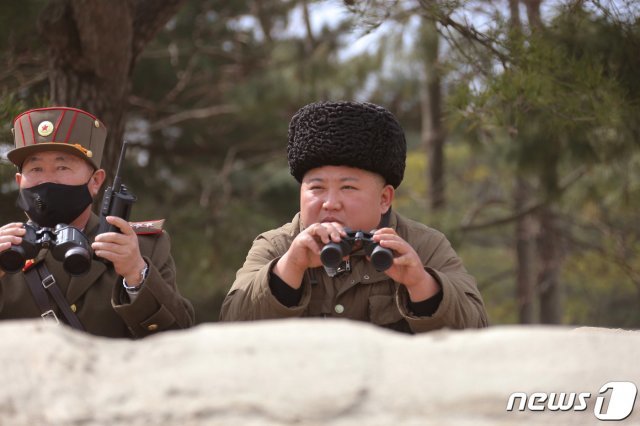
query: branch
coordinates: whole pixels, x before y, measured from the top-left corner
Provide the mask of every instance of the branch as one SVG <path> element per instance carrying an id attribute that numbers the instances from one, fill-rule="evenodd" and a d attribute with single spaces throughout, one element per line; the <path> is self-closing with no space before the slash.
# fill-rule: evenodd
<path id="1" fill-rule="evenodd" d="M 185 0 L 134 0 L 134 24 L 133 47 L 133 57 L 136 58 L 148 43 L 178 11 Z"/>
<path id="2" fill-rule="evenodd" d="M 549 204 L 552 200 L 552 199 L 568 189 L 571 185 L 580 179 L 587 171 L 587 167 L 584 166 L 577 169 L 566 177 L 559 186 L 558 191 L 553 197 L 546 197 L 545 199 L 532 203 L 528 206 L 512 215 L 497 219 L 492 221 L 474 225 L 462 225 L 459 229 L 463 232 L 475 231 L 508 224 L 516 221 L 528 215 Z"/>
<path id="3" fill-rule="evenodd" d="M 162 119 L 151 124 L 149 130 L 154 131 L 174 125 L 184 121 L 195 119 L 201 119 L 223 114 L 233 113 L 238 111 L 238 107 L 231 105 L 218 105 L 209 107 L 184 111 L 162 118 Z"/>
<path id="4" fill-rule="evenodd" d="M 308 3 L 307 0 L 302 0 L 302 6 L 304 22 L 306 31 L 307 40 L 310 46 L 310 51 L 314 50 L 316 46 L 316 41 L 314 37 L 312 29 Z"/>
<path id="5" fill-rule="evenodd" d="M 462 232 L 475 231 L 489 228 L 497 226 L 504 225 L 514 222 L 534 212 L 548 204 L 550 200 L 546 199 L 539 202 L 529 206 L 522 210 L 512 215 L 497 219 L 492 221 L 474 225 L 461 226 L 460 229 Z"/>
<path id="6" fill-rule="evenodd" d="M 499 58 L 503 65 L 509 62 L 509 57 L 493 46 L 497 44 L 496 40 L 491 38 L 485 34 L 478 31 L 471 25 L 467 26 L 460 24 L 447 16 L 445 17 L 438 17 L 437 20 L 444 26 L 453 28 L 464 37 L 475 41 L 486 47 Z"/>

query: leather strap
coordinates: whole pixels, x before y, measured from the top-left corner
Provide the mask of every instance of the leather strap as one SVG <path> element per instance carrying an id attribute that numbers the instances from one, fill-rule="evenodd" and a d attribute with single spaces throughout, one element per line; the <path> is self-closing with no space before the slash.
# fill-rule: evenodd
<path id="1" fill-rule="evenodd" d="M 62 292 L 54 277 L 47 268 L 44 261 L 43 261 L 34 266 L 40 276 L 42 285 L 52 296 L 69 325 L 73 328 L 79 330 L 84 331 L 84 327 L 76 315 L 71 309 L 68 302 Z"/>
<path id="2" fill-rule="evenodd" d="M 42 313 L 41 315 L 43 319 L 53 318 L 57 323 L 59 321 L 55 313 L 51 308 L 51 304 L 47 292 L 51 295 L 67 323 L 71 327 L 78 330 L 84 331 L 84 327 L 76 315 L 71 309 L 68 303 L 55 279 L 46 266 L 43 260 L 24 273 L 27 283 L 35 301 Z"/>
<path id="3" fill-rule="evenodd" d="M 60 323 L 55 313 L 51 308 L 50 300 L 42 283 L 38 273 L 34 268 L 32 268 L 25 272 L 24 273 L 25 279 L 28 285 L 28 287 L 41 313 L 41 317 L 45 320 L 53 320 L 57 323 Z"/>

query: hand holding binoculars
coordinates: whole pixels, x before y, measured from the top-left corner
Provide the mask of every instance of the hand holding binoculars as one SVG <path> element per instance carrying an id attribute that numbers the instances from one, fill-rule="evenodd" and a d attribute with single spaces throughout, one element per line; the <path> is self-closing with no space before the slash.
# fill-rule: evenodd
<path id="1" fill-rule="evenodd" d="M 324 267 L 334 269 L 338 267 L 344 257 L 362 248 L 371 261 L 377 271 L 384 271 L 391 267 L 393 263 L 393 253 L 390 249 L 382 247 L 377 243 L 372 240 L 373 232 L 356 231 L 352 231 L 345 227 L 346 236 L 342 237 L 340 243 L 331 242 L 327 243 L 322 249 L 320 255 L 321 260 Z"/>
<path id="2" fill-rule="evenodd" d="M 63 224 L 59 224 L 54 228 L 39 227 L 33 224 L 25 223 L 24 227 L 26 231 L 19 245 L 14 245 L 0 254 L 0 268 L 7 273 L 17 273 L 23 268 L 27 260 L 35 258 L 42 248 L 48 248 L 55 259 L 62 262 L 64 270 L 71 275 L 82 275 L 89 270 L 93 254 L 87 237 L 77 228 Z"/>

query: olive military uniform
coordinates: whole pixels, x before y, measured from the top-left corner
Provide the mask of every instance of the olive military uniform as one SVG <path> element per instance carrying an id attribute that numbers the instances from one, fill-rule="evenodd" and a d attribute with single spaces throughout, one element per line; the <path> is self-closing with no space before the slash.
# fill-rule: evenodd
<path id="1" fill-rule="evenodd" d="M 43 250 L 36 261 L 44 262 L 60 287 L 68 302 L 87 332 L 97 335 L 111 337 L 140 337 L 163 330 L 185 328 L 194 324 L 194 312 L 190 302 L 181 296 L 175 283 L 176 273 L 173 259 L 170 254 L 170 241 L 167 233 L 162 231 L 155 234 L 139 235 L 140 252 L 149 266 L 149 273 L 134 302 L 129 304 L 129 297 L 122 285 L 122 280 L 111 267 L 101 260 L 93 259 L 90 270 L 85 275 L 72 277 L 63 270 L 62 263 L 53 259 L 50 253 Z M 0 280 L 0 319 L 39 318 L 41 313 L 27 285 L 23 271 L 15 274 L 5 274 Z M 86 234 L 92 243 L 96 234 L 99 219 L 93 214 L 86 228 Z M 52 307 L 58 318 L 63 318 L 57 306 L 52 302 Z"/>
<path id="2" fill-rule="evenodd" d="M 70 325 L 96 335 L 114 337 L 142 337 L 159 331 L 191 327 L 195 320 L 194 311 L 190 302 L 181 296 L 176 284 L 176 269 L 170 250 L 170 236 L 160 228 L 148 228 L 144 235 L 134 227 L 137 236 L 140 255 L 147 265 L 141 272 L 142 283 L 133 285 L 128 291 L 123 285 L 123 277 L 118 275 L 112 263 L 94 256 L 85 275 L 71 276 L 65 271 L 61 262 L 54 259 L 49 250 L 42 248 L 35 259 L 27 261 L 23 270 L 16 273 L 4 273 L 0 279 L 0 319 L 39 318 L 49 307 L 61 322 L 71 316 Z M 50 107 L 26 111 L 15 118 L 13 129 L 15 148 L 6 155 L 18 168 L 24 179 L 22 167 L 25 160 L 41 152 L 57 151 L 76 156 L 87 162 L 95 171 L 100 168 L 107 130 L 100 120 L 86 111 L 67 107 Z M 88 200 L 86 204 L 80 204 L 79 209 L 85 215 L 92 201 L 86 185 L 64 185 L 47 175 L 47 179 L 33 179 L 39 185 L 20 189 L 19 205 L 39 226 L 54 227 L 44 221 L 69 224 L 76 219 L 69 214 L 73 200 L 59 195 L 47 199 L 46 191 L 59 187 L 80 188 Z M 91 245 L 97 235 L 99 220 L 92 212 L 82 230 Z M 74 312 L 81 325 L 75 324 L 74 315 L 64 311 Z M 61 213 L 69 216 L 68 220 L 60 220 Z M 49 272 L 56 283 L 48 278 L 43 279 Z M 33 191 L 25 198 L 23 191 Z M 40 193 L 33 188 L 44 187 Z M 51 290 L 60 288 L 60 293 Z M 48 293 L 41 290 L 47 288 Z"/>

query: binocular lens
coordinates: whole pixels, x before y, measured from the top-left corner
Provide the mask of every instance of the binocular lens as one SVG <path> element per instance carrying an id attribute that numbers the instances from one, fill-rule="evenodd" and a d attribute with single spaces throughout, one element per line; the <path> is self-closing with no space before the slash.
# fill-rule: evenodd
<path id="1" fill-rule="evenodd" d="M 393 253 L 388 249 L 380 246 L 376 246 L 372 252 L 370 256 L 371 261 L 377 271 L 384 271 L 388 269 L 392 266 L 393 262 Z"/>
<path id="2" fill-rule="evenodd" d="M 320 255 L 322 263 L 325 268 L 334 269 L 338 268 L 343 258 L 353 252 L 364 248 L 365 254 L 369 257 L 371 262 L 377 271 L 381 272 L 387 270 L 392 266 L 394 257 L 393 252 L 389 249 L 381 246 L 373 241 L 372 233 L 365 233 L 360 230 L 355 232 L 347 232 L 347 237 L 343 238 L 339 243 L 331 242 L 326 244 L 322 249 Z"/>
<path id="3" fill-rule="evenodd" d="M 334 243 L 332 242 L 325 245 L 321 251 L 320 257 L 322 262 L 325 267 L 332 268 L 337 268 L 340 264 L 342 260 L 343 255 L 342 250 L 340 244 Z"/>
<path id="4" fill-rule="evenodd" d="M 0 254 L 0 268 L 7 273 L 15 273 L 19 271 L 24 267 L 25 261 L 24 251 L 19 247 L 14 246 Z"/>
<path id="5" fill-rule="evenodd" d="M 89 270 L 91 263 L 91 257 L 88 251 L 81 247 L 74 247 L 66 251 L 65 257 L 63 261 L 63 267 L 69 274 L 74 275 L 81 275 L 85 273 Z"/>

